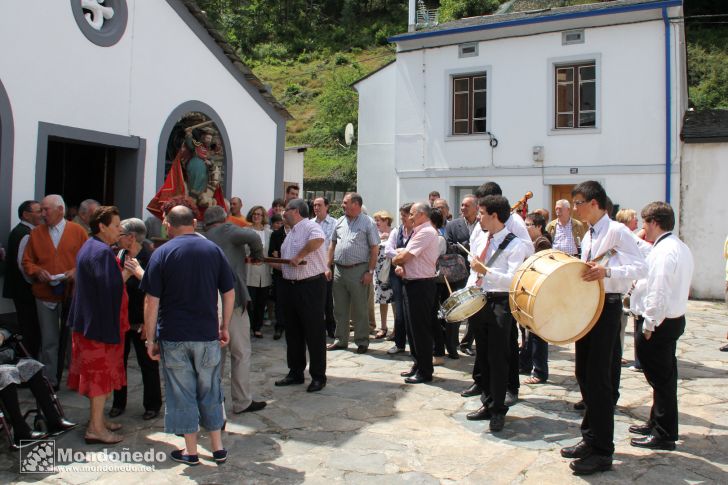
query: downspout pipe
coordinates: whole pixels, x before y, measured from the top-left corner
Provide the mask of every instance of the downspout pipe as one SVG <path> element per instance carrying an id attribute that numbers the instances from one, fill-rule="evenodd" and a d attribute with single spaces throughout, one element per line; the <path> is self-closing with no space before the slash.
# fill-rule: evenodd
<path id="1" fill-rule="evenodd" d="M 672 132 L 671 128 L 672 108 L 672 94 L 671 71 L 671 36 L 670 23 L 667 10 L 667 7 L 662 7 L 662 14 L 665 31 L 665 127 L 665 202 L 669 204 L 671 200 L 671 170 Z"/>

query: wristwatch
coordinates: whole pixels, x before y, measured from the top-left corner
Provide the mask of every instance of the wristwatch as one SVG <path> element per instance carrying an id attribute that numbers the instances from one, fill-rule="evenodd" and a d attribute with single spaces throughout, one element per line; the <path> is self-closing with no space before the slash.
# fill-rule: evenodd
<path id="1" fill-rule="evenodd" d="M 611 268 L 605 268 L 605 277 L 607 278 L 611 278 Z"/>

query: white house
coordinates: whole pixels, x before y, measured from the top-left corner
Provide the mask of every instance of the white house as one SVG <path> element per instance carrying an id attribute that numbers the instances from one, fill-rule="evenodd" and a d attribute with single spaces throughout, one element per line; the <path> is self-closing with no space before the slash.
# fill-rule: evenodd
<path id="1" fill-rule="evenodd" d="M 497 181 L 513 203 L 532 190 L 531 208 L 552 208 L 556 199 L 569 198 L 573 185 L 590 178 L 602 182 L 615 204 L 638 210 L 651 200 L 666 200 L 680 207 L 680 128 L 687 101 L 682 0 L 623 0 L 578 6 L 468 18 L 396 36 L 389 40 L 397 45 L 396 61 L 354 84 L 359 94 L 358 188 L 373 211 L 381 208 L 393 211 L 404 201 L 426 200 L 429 192 L 436 189 L 457 208 L 461 197 L 486 181 Z"/>
<path id="2" fill-rule="evenodd" d="M 268 92 L 208 21 L 193 0 L 25 0 L 21 2 L 3 2 L 0 8 L 0 44 L 4 45 L 0 67 L 0 240 L 4 245 L 10 228 L 17 223 L 16 209 L 23 200 L 40 198 L 49 191 L 62 193 L 70 205 L 90 196 L 119 207 L 123 217 L 145 217 L 144 208 L 163 182 L 166 163 L 170 162 L 168 144 L 180 120 L 192 112 L 199 119 L 212 121 L 222 155 L 219 172 L 226 196 L 241 195 L 247 203 L 269 204 L 273 197 L 282 195 L 285 124 L 290 115 Z M 0 302 L 0 312 L 8 307 Z"/>

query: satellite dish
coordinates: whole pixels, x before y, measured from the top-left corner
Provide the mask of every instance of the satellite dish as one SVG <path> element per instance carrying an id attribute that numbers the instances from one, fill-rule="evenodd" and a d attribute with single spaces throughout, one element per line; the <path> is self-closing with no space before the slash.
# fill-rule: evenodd
<path id="1" fill-rule="evenodd" d="M 354 139 L 354 127 L 352 123 L 348 123 L 345 128 L 345 142 L 347 146 L 351 146 L 352 143 Z"/>

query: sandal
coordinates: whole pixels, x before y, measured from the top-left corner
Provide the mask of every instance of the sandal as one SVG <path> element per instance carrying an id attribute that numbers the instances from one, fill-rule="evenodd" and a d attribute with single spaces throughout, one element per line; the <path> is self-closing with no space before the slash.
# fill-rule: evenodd
<path id="1" fill-rule="evenodd" d="M 533 376 L 526 379 L 524 380 L 524 384 L 542 384 L 546 381 L 544 381 L 537 377 Z"/>
<path id="2" fill-rule="evenodd" d="M 388 329 L 379 329 L 376 334 L 375 333 L 374 339 L 382 339 L 386 337 L 388 332 Z"/>

